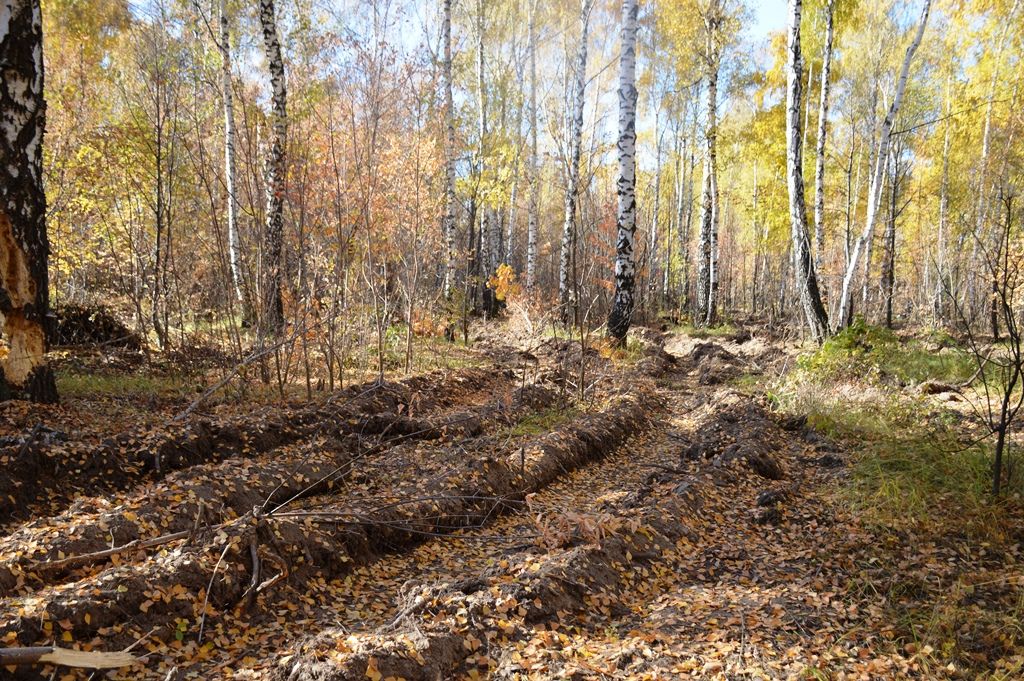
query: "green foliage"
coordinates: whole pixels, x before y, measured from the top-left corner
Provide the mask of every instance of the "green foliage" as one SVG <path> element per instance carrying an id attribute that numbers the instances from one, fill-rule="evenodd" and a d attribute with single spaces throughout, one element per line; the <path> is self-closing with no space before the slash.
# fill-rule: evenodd
<path id="1" fill-rule="evenodd" d="M 964 443 L 948 418 L 929 418 L 924 403 L 903 398 L 889 398 L 878 403 L 875 409 L 836 410 L 828 414 L 832 430 L 837 436 L 858 439 L 861 451 L 854 461 L 845 495 L 861 514 L 882 524 L 897 526 L 905 522 L 925 522 L 939 519 L 953 511 L 965 519 L 972 519 L 973 530 L 984 535 L 993 527 L 1001 512 L 989 495 L 991 484 L 991 450 L 985 443 Z M 1018 479 L 1016 492 L 1022 491 Z"/>
<path id="2" fill-rule="evenodd" d="M 141 396 L 180 397 L 190 392 L 183 376 L 166 376 L 135 374 L 111 374 L 59 372 L 57 376 L 57 383 L 59 394 L 64 397 L 122 397 Z"/>
<path id="3" fill-rule="evenodd" d="M 928 346 L 932 343 L 917 339 L 902 339 L 890 330 L 866 324 L 861 318 L 829 340 L 815 353 L 801 357 L 799 367 L 820 380 L 843 379 L 855 379 L 888 382 L 894 381 L 902 385 L 918 383 L 929 380 L 956 382 L 965 380 L 973 373 L 974 363 L 969 354 L 960 348 L 948 346 L 952 339 L 946 335 L 937 346 L 945 348 L 937 352 Z"/>
<path id="4" fill-rule="evenodd" d="M 549 433 L 579 413 L 578 409 L 565 406 L 557 406 L 533 412 L 510 428 L 508 432 L 508 437 L 522 437 L 542 435 Z"/>
<path id="5" fill-rule="evenodd" d="M 897 527 L 907 523 L 936 522 L 953 514 L 981 535 L 999 532 L 1000 505 L 991 499 L 991 444 L 983 432 L 965 433 L 962 413 L 938 408 L 930 399 L 891 388 L 893 382 L 903 384 L 933 380 L 946 382 L 966 379 L 972 374 L 973 360 L 959 347 L 933 353 L 924 339 L 901 339 L 891 331 L 857 322 L 813 353 L 800 358 L 797 369 L 774 385 L 769 395 L 776 408 L 793 415 L 806 416 L 809 426 L 828 436 L 847 443 L 853 458 L 848 481 L 842 493 L 848 503 L 871 522 Z M 1023 481 L 1017 475 L 1006 494 L 1011 497 L 1024 492 Z M 934 336 L 933 341 L 953 342 L 948 336 Z"/>

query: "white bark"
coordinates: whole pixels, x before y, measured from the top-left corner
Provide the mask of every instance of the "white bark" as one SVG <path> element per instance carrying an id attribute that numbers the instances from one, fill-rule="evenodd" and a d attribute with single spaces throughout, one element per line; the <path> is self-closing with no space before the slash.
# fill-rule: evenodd
<path id="1" fill-rule="evenodd" d="M 696 323 L 710 326 L 715 322 L 717 304 L 716 297 L 718 282 L 717 249 L 719 215 L 717 174 L 717 88 L 721 54 L 721 27 L 722 21 L 721 0 L 710 0 L 704 13 L 705 35 L 705 76 L 707 81 L 705 134 L 706 150 L 704 164 L 704 180 L 698 255 L 697 296 L 695 309 Z"/>
<path id="2" fill-rule="evenodd" d="M 788 60 L 787 69 L 786 123 L 787 143 L 787 179 L 796 283 L 807 323 L 815 340 L 820 343 L 828 333 L 827 317 L 822 304 L 815 271 L 811 256 L 809 238 L 806 227 L 807 220 L 803 174 L 803 132 L 801 128 L 802 74 L 803 62 L 800 43 L 802 0 L 789 0 Z"/>
<path id="3" fill-rule="evenodd" d="M 660 128 L 661 124 L 661 108 L 655 97 L 652 97 L 652 104 L 656 108 L 654 129 L 655 141 L 655 173 L 653 195 L 653 206 L 651 212 L 651 227 L 649 237 L 648 258 L 648 271 L 650 279 L 648 290 L 648 305 L 654 307 L 649 309 L 657 309 L 654 293 L 657 279 L 660 244 L 661 204 L 660 200 L 662 180 L 662 140 Z M 656 76 L 651 86 L 656 89 Z"/>
<path id="4" fill-rule="evenodd" d="M 479 225 L 478 233 L 480 258 L 479 265 L 485 312 L 491 313 L 492 293 L 486 284 L 492 272 L 492 233 L 488 195 L 488 191 L 484 185 L 487 168 L 487 157 L 486 138 L 488 130 L 485 73 L 485 9 L 484 0 L 477 0 L 477 60 L 478 118 L 478 146 L 477 150 L 479 179 L 478 185 Z"/>
<path id="5" fill-rule="evenodd" d="M 581 0 L 581 34 L 576 58 L 572 108 L 569 135 L 569 152 L 564 209 L 564 219 L 559 262 L 559 303 L 562 309 L 563 319 L 571 319 L 574 311 L 574 288 L 572 260 L 574 254 L 576 237 L 576 207 L 579 191 L 579 170 L 581 155 L 583 121 L 585 98 L 589 21 L 594 0 Z"/>
<path id="6" fill-rule="evenodd" d="M 638 94 L 635 83 L 636 65 L 636 45 L 638 26 L 638 0 L 622 0 L 622 40 L 618 94 L 619 108 L 619 119 L 617 201 L 617 232 L 615 270 L 615 294 L 612 308 L 608 321 L 609 334 L 620 341 L 624 341 L 630 325 L 634 302 L 635 281 L 636 183 L 635 171 L 636 165 L 635 151 L 636 143 L 636 107 Z"/>
<path id="7" fill-rule="evenodd" d="M 830 78 L 834 36 L 834 0 L 826 0 L 825 8 L 826 14 L 826 38 L 823 55 L 823 64 L 821 76 L 821 88 L 819 104 L 815 172 L 815 193 L 814 216 L 815 224 L 814 261 L 816 271 L 820 272 L 824 249 L 824 193 L 825 153 L 827 133 L 827 120 L 829 108 Z"/>
<path id="8" fill-rule="evenodd" d="M 444 53 L 443 62 L 446 137 L 445 142 L 446 165 L 445 180 L 445 210 L 442 234 L 445 244 L 445 270 L 443 284 L 443 294 L 446 299 L 451 298 L 454 287 L 456 265 L 455 242 L 455 208 L 456 204 L 455 183 L 455 135 L 453 91 L 451 28 L 452 0 L 443 0 L 442 36 Z"/>
<path id="9" fill-rule="evenodd" d="M 532 0 L 529 21 L 530 83 L 530 117 L 529 208 L 527 246 L 526 281 L 527 292 L 533 293 L 536 281 L 537 236 L 539 217 L 539 177 L 538 144 L 537 85 L 536 50 L 536 17 L 538 0 Z"/>
<path id="10" fill-rule="evenodd" d="M 944 110 L 945 115 L 942 165 L 941 176 L 936 264 L 936 285 L 934 295 L 934 307 L 938 321 L 942 321 L 943 300 L 946 268 L 946 249 L 949 197 L 949 163 L 950 141 L 950 123 L 949 119 L 951 102 L 950 83 L 950 77 L 947 77 Z"/>
<path id="11" fill-rule="evenodd" d="M 900 109 L 908 80 L 911 63 L 915 54 L 921 43 L 930 13 L 931 0 L 926 0 L 924 8 L 913 39 L 905 54 L 892 103 L 882 124 L 868 196 L 867 215 L 863 232 L 856 242 L 844 277 L 838 313 L 835 323 L 837 329 L 847 325 L 854 280 L 861 252 L 871 241 L 878 211 L 893 126 Z"/>
<path id="12" fill-rule="evenodd" d="M 44 74 L 41 9 L 38 0 L 5 0 L 0 5 L 0 61 L 3 65 L 3 81 L 0 87 L 0 325 L 9 344 L 8 353 L 0 361 L 0 386 L 5 394 L 11 386 L 34 401 L 56 402 L 57 394 L 54 376 L 45 359 L 47 344 L 45 322 L 49 310 L 48 267 L 49 244 L 46 227 L 46 197 L 43 186 L 42 158 L 46 108 L 44 93 Z"/>
<path id="13" fill-rule="evenodd" d="M 274 0 L 260 0 L 260 18 L 272 89 L 271 94 L 271 112 L 272 132 L 266 164 L 266 229 L 264 259 L 263 314 L 260 327 L 263 335 L 281 333 L 284 323 L 281 292 L 283 275 L 282 262 L 283 222 L 283 206 L 285 186 L 285 162 L 287 127 L 286 90 L 285 72 L 277 28 Z"/>
<path id="14" fill-rule="evenodd" d="M 221 56 L 222 88 L 225 142 L 225 180 L 227 196 L 227 221 L 229 265 L 234 293 L 237 301 L 241 305 L 243 316 L 249 313 L 243 292 L 238 224 L 238 215 L 240 210 L 236 186 L 236 158 L 235 141 L 236 137 L 234 115 L 232 80 L 232 66 L 229 23 L 226 7 L 226 0 L 220 0 L 220 33 L 219 48 Z"/>

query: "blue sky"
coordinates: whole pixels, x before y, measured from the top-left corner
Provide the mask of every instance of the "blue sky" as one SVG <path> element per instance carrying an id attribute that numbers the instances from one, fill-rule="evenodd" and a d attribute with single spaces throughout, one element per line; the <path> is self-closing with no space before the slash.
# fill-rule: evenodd
<path id="1" fill-rule="evenodd" d="M 751 35 L 757 39 L 762 39 L 772 32 L 782 30 L 786 27 L 786 18 L 787 4 L 786 0 L 753 0 L 749 3 L 754 14 L 754 20 L 751 30 Z"/>

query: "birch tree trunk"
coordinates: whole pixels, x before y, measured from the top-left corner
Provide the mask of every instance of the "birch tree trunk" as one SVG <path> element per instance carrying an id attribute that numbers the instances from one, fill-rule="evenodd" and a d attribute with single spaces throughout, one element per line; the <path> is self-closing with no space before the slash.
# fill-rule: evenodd
<path id="1" fill-rule="evenodd" d="M 46 318 L 49 311 L 48 268 L 49 245 L 46 227 L 46 198 L 42 182 L 42 149 L 45 121 L 43 42 L 40 4 L 38 0 L 6 0 L 0 15 L 0 61 L 3 65 L 3 81 L 0 90 L 0 323 L 9 345 L 9 353 L 0 363 L 0 391 L 7 397 L 27 397 L 35 402 L 54 403 L 58 398 L 53 372 L 44 359 L 47 348 Z"/>
<path id="2" fill-rule="evenodd" d="M 666 254 L 662 284 L 662 298 L 668 306 L 671 302 L 673 279 L 672 275 L 673 257 L 673 252 L 676 247 L 672 240 L 681 234 L 682 226 L 683 205 L 682 198 L 683 192 L 682 159 L 683 154 L 681 128 L 682 122 L 677 121 L 674 131 L 674 170 L 673 193 L 674 206 L 671 210 L 668 231 L 666 238 Z"/>
<path id="3" fill-rule="evenodd" d="M 234 111 L 232 81 L 232 65 L 229 23 L 225 0 L 221 0 L 219 8 L 220 12 L 220 31 L 219 48 L 221 59 L 222 91 L 224 120 L 225 181 L 227 196 L 227 239 L 229 264 L 232 286 L 236 301 L 240 305 L 243 324 L 250 322 L 251 308 L 243 292 L 238 217 L 240 209 L 237 193 L 237 184 Z"/>
<path id="4" fill-rule="evenodd" d="M 444 54 L 443 68 L 445 107 L 445 120 L 446 136 L 445 143 L 446 163 L 445 186 L 445 211 L 442 233 L 445 243 L 445 268 L 443 284 L 443 292 L 445 299 L 451 299 L 454 288 L 456 265 L 455 242 L 455 209 L 456 205 L 455 182 L 455 133 L 453 91 L 451 30 L 452 0 L 443 0 L 443 12 L 442 35 Z"/>
<path id="5" fill-rule="evenodd" d="M 807 221 L 803 174 L 803 132 L 801 128 L 802 80 L 803 61 L 800 42 L 802 5 L 802 0 L 789 0 L 789 20 L 788 45 L 789 57 L 787 73 L 787 169 L 791 225 L 796 281 L 805 317 L 815 342 L 822 343 L 828 332 L 828 319 L 821 299 L 806 226 Z"/>
<path id="6" fill-rule="evenodd" d="M 581 35 L 576 59 L 572 109 L 569 134 L 569 152 L 564 210 L 564 220 L 561 243 L 559 265 L 559 300 L 563 321 L 571 321 L 575 319 L 576 306 L 572 266 L 572 257 L 575 249 L 576 233 L 576 207 L 579 191 L 579 168 L 581 156 L 583 117 L 584 113 L 589 22 L 593 0 L 581 0 Z"/>
<path id="7" fill-rule="evenodd" d="M 913 39 L 905 54 L 896 88 L 894 99 L 882 124 L 869 190 L 867 210 L 864 231 L 855 243 L 843 281 L 837 318 L 835 322 L 836 328 L 842 328 L 850 323 L 850 306 L 854 280 L 862 251 L 871 241 L 879 207 L 887 157 L 890 144 L 892 129 L 901 106 L 909 75 L 909 70 L 914 56 L 921 43 L 930 12 L 931 0 L 926 0 L 924 8 Z"/>
<path id="8" fill-rule="evenodd" d="M 487 112 L 485 70 L 485 9 L 484 0 L 477 0 L 477 82 L 479 102 L 478 111 L 478 167 L 480 187 L 479 214 L 480 287 L 485 315 L 493 312 L 493 293 L 487 284 L 492 272 L 492 241 L 490 213 L 487 197 L 488 191 L 483 185 L 487 169 L 486 149 L 487 123 Z"/>
<path id="9" fill-rule="evenodd" d="M 623 0 L 620 67 L 618 96 L 619 108 L 618 168 L 617 191 L 617 232 L 615 268 L 615 294 L 607 325 L 609 335 L 620 344 L 624 344 L 630 325 L 634 303 L 635 281 L 636 183 L 635 171 L 636 167 L 636 108 L 638 97 L 636 85 L 636 44 L 638 28 L 638 0 Z"/>
<path id="10" fill-rule="evenodd" d="M 720 49 L 721 11 L 720 0 L 711 0 L 704 15 L 705 33 L 705 60 L 707 85 L 705 142 L 706 146 L 698 255 L 697 289 L 695 311 L 695 324 L 710 326 L 716 322 L 717 257 L 718 207 L 717 165 L 717 89 L 720 61 Z"/>
<path id="11" fill-rule="evenodd" d="M 661 204 L 660 200 L 662 180 L 662 139 L 660 130 L 661 122 L 661 106 L 652 96 L 652 103 L 656 108 L 654 128 L 655 144 L 655 170 L 653 204 L 651 215 L 651 223 L 647 261 L 648 265 L 647 309 L 657 315 L 658 309 L 657 290 L 659 253 L 660 249 L 660 228 Z M 651 88 L 656 88 L 656 73 L 654 81 Z"/>
<path id="12" fill-rule="evenodd" d="M 513 181 L 508 210 L 508 214 L 504 238 L 504 247 L 503 256 L 500 264 L 506 264 L 514 269 L 513 262 L 518 239 L 517 224 L 519 216 L 518 204 L 519 200 L 519 187 L 520 183 L 519 160 L 518 155 L 513 163 Z"/>
<path id="13" fill-rule="evenodd" d="M 936 263 L 936 284 L 933 296 L 933 306 L 936 323 L 944 321 L 944 289 L 946 285 L 946 248 L 949 196 L 950 110 L 951 102 L 950 83 L 951 77 L 947 76 L 944 106 L 944 132 L 940 192 Z"/>
<path id="14" fill-rule="evenodd" d="M 527 292 L 533 294 L 536 280 L 537 236 L 539 217 L 539 175 L 538 142 L 537 90 L 536 43 L 536 19 L 538 0 L 532 0 L 529 18 L 530 94 L 529 110 L 530 122 L 529 199 L 528 231 L 527 240 L 526 284 Z"/>
<path id="15" fill-rule="evenodd" d="M 260 334 L 263 338 L 280 334 L 284 326 L 282 292 L 283 200 L 284 202 L 287 120 L 285 71 L 278 35 L 274 0 L 260 0 L 260 19 L 271 82 L 271 115 L 272 131 L 266 164 L 266 226 L 264 254 L 263 305 L 262 317 L 260 321 Z"/>
<path id="16" fill-rule="evenodd" d="M 896 234 L 896 224 L 900 211 L 899 205 L 901 183 L 899 153 L 894 151 L 890 156 L 890 168 L 889 172 L 890 182 L 889 188 L 888 213 L 883 241 L 884 245 L 881 280 L 885 326 L 891 329 L 893 324 L 893 302 L 895 286 Z"/>
<path id="17" fill-rule="evenodd" d="M 689 155 L 687 166 L 686 194 L 685 199 L 686 205 L 685 220 L 680 234 L 681 246 L 683 253 L 680 310 L 687 312 L 692 311 L 691 286 L 691 241 L 694 207 L 694 176 L 697 165 L 696 151 L 697 147 L 698 104 L 702 83 L 697 81 L 693 98 L 694 104 L 688 141 Z"/>
<path id="18" fill-rule="evenodd" d="M 816 152 L 814 218 L 815 222 L 814 259 L 815 270 L 820 272 L 822 263 L 824 248 L 824 193 L 825 153 L 827 133 L 827 120 L 829 108 L 830 78 L 834 38 L 834 0 L 826 0 L 825 8 L 826 14 L 826 32 L 821 79 Z"/>

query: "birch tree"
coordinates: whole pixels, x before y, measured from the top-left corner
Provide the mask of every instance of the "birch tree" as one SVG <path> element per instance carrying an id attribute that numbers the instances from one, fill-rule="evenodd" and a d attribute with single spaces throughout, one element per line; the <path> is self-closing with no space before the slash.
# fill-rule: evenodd
<path id="1" fill-rule="evenodd" d="M 445 265 L 443 285 L 443 294 L 446 299 L 450 299 L 453 292 L 456 265 L 455 246 L 455 214 L 456 198 L 455 187 L 456 175 L 454 106 L 453 101 L 452 50 L 451 30 L 452 0 L 443 0 L 442 38 L 444 51 L 443 68 L 445 107 L 445 158 L 446 162 L 445 173 L 445 197 L 444 220 L 442 228 L 445 252 Z"/>
<path id="2" fill-rule="evenodd" d="M 817 342 L 822 342 L 828 333 L 828 320 L 820 295 L 806 224 L 807 220 L 803 174 L 803 134 L 801 121 L 803 60 L 800 42 L 801 28 L 802 0 L 789 0 L 788 53 L 786 119 L 787 151 L 787 174 L 793 255 L 796 268 L 797 285 L 805 317 L 812 335 Z"/>
<path id="3" fill-rule="evenodd" d="M 279 334 L 284 326 L 282 287 L 283 204 L 285 185 L 285 156 L 287 127 L 286 88 L 285 73 L 278 33 L 274 0 L 260 0 L 260 19 L 271 85 L 271 137 L 266 166 L 266 228 L 263 261 L 264 274 L 262 295 L 263 305 L 260 327 L 262 337 Z"/>
<path id="4" fill-rule="evenodd" d="M 636 110 L 638 95 L 636 84 L 636 44 L 638 28 L 638 0 L 623 0 L 619 86 L 618 90 L 619 118 L 617 200 L 617 225 L 616 256 L 614 269 L 615 283 L 614 301 L 608 318 L 607 326 L 609 335 L 619 343 L 624 344 L 630 325 L 634 302 L 635 279 L 636 185 Z"/>
<path id="5" fill-rule="evenodd" d="M 850 323 L 851 301 L 854 281 L 861 253 L 872 239 L 880 203 L 893 126 L 902 104 L 913 58 L 922 41 L 930 12 L 931 0 L 926 1 L 913 38 L 905 53 L 892 103 L 882 124 L 873 165 L 868 195 L 867 213 L 863 232 L 858 238 L 853 248 L 844 277 L 837 316 L 834 322 L 836 328 L 842 328 Z"/>
<path id="6" fill-rule="evenodd" d="M 831 66 L 834 38 L 834 26 L 835 0 L 825 0 L 825 15 L 826 31 L 821 79 L 817 134 L 815 173 L 815 193 L 814 216 L 815 224 L 814 265 L 817 272 L 821 269 L 824 247 L 824 200 L 825 150 L 826 146 L 829 105 Z"/>
<path id="7" fill-rule="evenodd" d="M 695 314 L 695 322 L 700 325 L 712 325 L 716 321 L 717 257 L 717 244 L 719 220 L 719 204 L 717 170 L 717 130 L 718 126 L 717 93 L 721 54 L 721 30 L 724 17 L 720 0 L 709 0 L 703 11 L 704 35 L 704 59 L 706 87 L 705 155 L 698 253 Z"/>
<path id="8" fill-rule="evenodd" d="M 236 136 L 232 82 L 232 62 L 229 19 L 226 0 L 220 0 L 220 34 L 218 43 L 221 59 L 221 79 L 224 121 L 224 169 L 227 198 L 227 221 L 229 268 L 236 302 L 241 306 L 243 321 L 248 322 L 252 313 L 251 304 L 244 292 L 238 219 L 240 208 L 237 191 Z"/>
<path id="9" fill-rule="evenodd" d="M 484 0 L 477 0 L 476 6 L 477 14 L 477 84 L 479 101 L 478 106 L 478 146 L 477 150 L 479 181 L 482 198 L 479 206 L 480 218 L 478 235 L 479 241 L 481 285 L 484 311 L 488 313 L 493 311 L 493 293 L 486 283 L 492 272 L 492 244 L 490 209 L 487 199 L 487 193 L 483 188 L 488 164 L 486 141 L 488 129 L 485 72 L 485 43 L 486 21 Z"/>
<path id="10" fill-rule="evenodd" d="M 26 396 L 34 401 L 48 403 L 57 402 L 57 392 L 53 373 L 45 359 L 47 344 L 45 322 L 49 309 L 48 267 L 49 245 L 46 226 L 46 198 L 42 182 L 42 150 L 45 119 L 43 44 L 40 0 L 6 0 L 0 12 L 0 62 L 5 66 L 0 91 L 0 322 L 9 345 L 9 352 L 0 362 L 0 389 L 6 393 Z"/>
<path id="11" fill-rule="evenodd" d="M 581 155 L 583 121 L 585 98 L 589 21 L 594 0 L 582 0 L 580 17 L 581 27 L 580 40 L 575 62 L 575 73 L 569 135 L 569 151 L 564 209 L 564 218 L 559 261 L 559 302 L 564 321 L 573 318 L 575 311 L 573 268 L 572 260 L 575 248 L 575 234 L 576 208 L 579 191 L 579 170 Z"/>
<path id="12" fill-rule="evenodd" d="M 526 272 L 526 288 L 529 293 L 533 294 L 536 282 L 537 235 L 539 219 L 539 188 L 538 129 L 537 89 L 537 67 L 536 60 L 537 44 L 536 27 L 538 0 L 532 0 L 530 9 L 528 30 L 529 34 L 530 84 L 529 114 L 530 122 L 529 199 L 527 237 Z"/>

